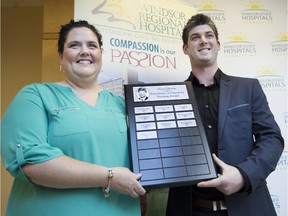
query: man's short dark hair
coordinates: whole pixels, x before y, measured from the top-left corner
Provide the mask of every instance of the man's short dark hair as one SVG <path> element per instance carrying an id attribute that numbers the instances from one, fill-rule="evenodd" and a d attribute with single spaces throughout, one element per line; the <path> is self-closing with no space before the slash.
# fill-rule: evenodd
<path id="1" fill-rule="evenodd" d="M 202 14 L 195 14 L 197 15 L 193 15 L 187 22 L 182 32 L 182 38 L 183 44 L 187 44 L 188 42 L 189 32 L 195 27 L 201 25 L 207 25 L 211 27 L 215 35 L 217 40 L 219 39 L 219 36 L 217 28 L 215 24 L 209 16 Z"/>

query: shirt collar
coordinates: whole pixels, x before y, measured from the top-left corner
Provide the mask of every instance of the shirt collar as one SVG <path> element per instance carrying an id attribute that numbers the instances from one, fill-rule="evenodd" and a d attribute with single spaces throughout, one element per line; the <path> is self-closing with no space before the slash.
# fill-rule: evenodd
<path id="1" fill-rule="evenodd" d="M 219 69 L 217 69 L 216 73 L 214 75 L 214 84 L 218 84 L 219 86 L 221 79 L 221 70 Z M 189 80 L 191 80 L 192 83 L 196 85 L 202 85 L 199 83 L 199 79 L 198 81 L 197 76 L 196 78 L 191 70 L 191 72 Z"/>

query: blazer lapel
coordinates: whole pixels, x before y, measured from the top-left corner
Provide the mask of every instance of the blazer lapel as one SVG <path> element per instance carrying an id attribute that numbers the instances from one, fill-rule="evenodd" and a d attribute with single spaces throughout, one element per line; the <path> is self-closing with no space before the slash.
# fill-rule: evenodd
<path id="1" fill-rule="evenodd" d="M 225 120 L 227 115 L 227 111 L 230 99 L 231 87 L 231 82 L 230 78 L 226 74 L 222 73 L 221 78 L 220 88 L 219 101 L 218 124 L 218 142 L 220 146 L 221 144 L 221 142 L 220 142 L 224 126 Z"/>

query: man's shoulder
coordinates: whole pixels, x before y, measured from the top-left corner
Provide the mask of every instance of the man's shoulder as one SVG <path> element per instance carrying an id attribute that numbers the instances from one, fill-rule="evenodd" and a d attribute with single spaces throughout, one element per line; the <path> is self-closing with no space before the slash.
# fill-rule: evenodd
<path id="1" fill-rule="evenodd" d="M 239 82 L 254 82 L 258 79 L 251 77 L 238 76 L 232 75 L 228 75 L 224 73 L 222 73 L 221 78 L 222 80 Z"/>

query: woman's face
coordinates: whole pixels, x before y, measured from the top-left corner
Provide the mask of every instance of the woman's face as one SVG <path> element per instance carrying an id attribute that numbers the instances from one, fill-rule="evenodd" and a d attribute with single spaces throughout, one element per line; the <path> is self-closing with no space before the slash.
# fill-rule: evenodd
<path id="1" fill-rule="evenodd" d="M 61 64 L 67 78 L 71 81 L 75 83 L 86 81 L 96 81 L 102 66 L 102 54 L 100 46 L 98 42 L 97 36 L 89 29 L 85 27 L 78 28 L 74 28 L 68 33 L 67 38 L 64 44 L 63 54 L 60 55 Z"/>

